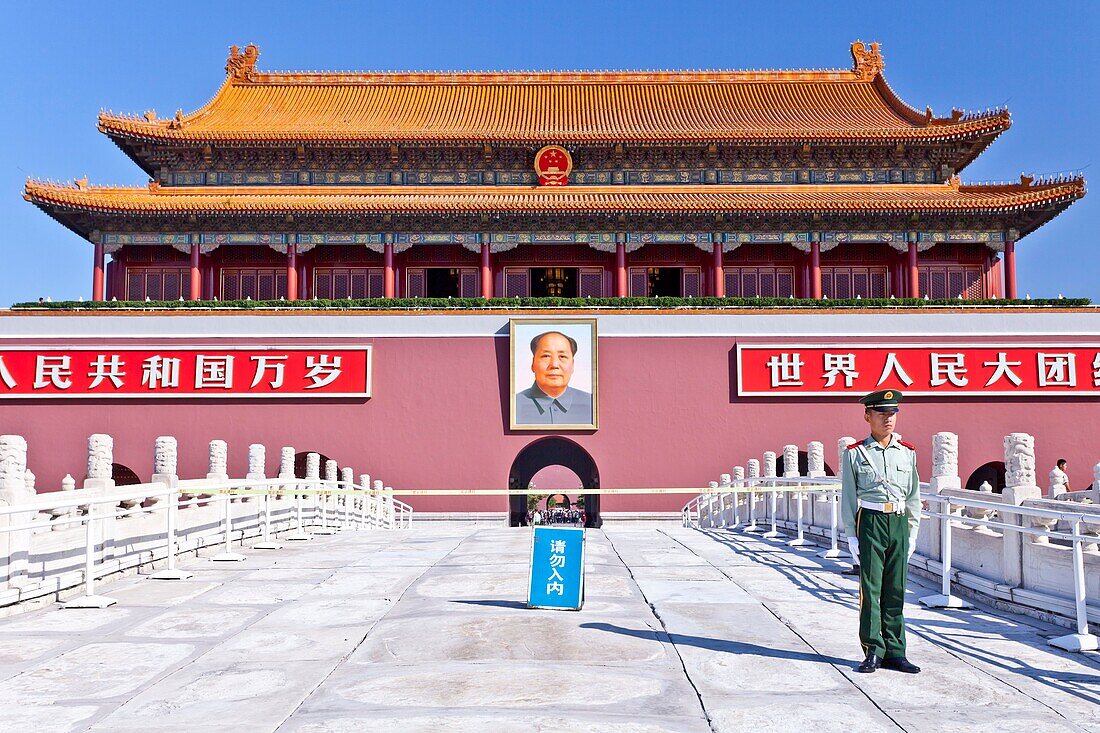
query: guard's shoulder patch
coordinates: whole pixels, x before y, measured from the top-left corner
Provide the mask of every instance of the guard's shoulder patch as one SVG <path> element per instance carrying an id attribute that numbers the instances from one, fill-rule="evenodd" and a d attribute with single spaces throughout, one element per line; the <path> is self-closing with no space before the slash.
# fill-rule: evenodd
<path id="1" fill-rule="evenodd" d="M 903 440 L 897 441 L 903 446 L 915 452 L 918 449 L 913 445 L 908 442 Z"/>
<path id="2" fill-rule="evenodd" d="M 862 444 L 858 442 L 851 444 L 847 446 L 846 450 L 852 450 L 857 448 Z"/>

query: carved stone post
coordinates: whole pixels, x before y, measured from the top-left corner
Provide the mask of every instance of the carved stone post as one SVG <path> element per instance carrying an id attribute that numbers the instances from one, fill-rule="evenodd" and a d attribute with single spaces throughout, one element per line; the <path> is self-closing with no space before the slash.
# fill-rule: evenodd
<path id="1" fill-rule="evenodd" d="M 808 465 L 807 476 L 818 478 L 826 477 L 823 449 L 823 444 L 818 441 L 811 441 L 807 447 Z"/>
<path id="2" fill-rule="evenodd" d="M 798 478 L 800 475 L 798 465 L 798 446 L 789 444 L 784 446 L 782 455 L 783 469 L 782 477 L 786 478 Z M 781 503 L 785 520 L 789 520 L 791 516 L 791 502 L 793 495 L 789 490 L 785 490 L 782 494 L 782 499 Z"/>
<path id="3" fill-rule="evenodd" d="M 1100 463 L 1097 463 L 1093 468 L 1092 499 L 1093 503 L 1100 505 Z"/>
<path id="4" fill-rule="evenodd" d="M 334 482 L 338 480 L 338 465 L 336 461 L 330 459 L 325 462 L 325 480 Z"/>
<path id="5" fill-rule="evenodd" d="M 248 451 L 248 471 L 246 478 L 253 480 L 266 480 L 266 447 L 262 444 L 250 444 Z"/>
<path id="6" fill-rule="evenodd" d="M 32 497 L 26 489 L 27 443 L 21 435 L 0 435 L 0 507 L 14 506 L 27 501 Z M 29 530 L 0 533 L 0 564 L 0 584 L 22 585 L 27 582 L 30 539 L 31 534 Z M 26 522 L 29 516 L 16 514 L 0 517 L 0 528 Z"/>
<path id="7" fill-rule="evenodd" d="M 154 448 L 153 474 L 151 478 L 151 483 L 164 483 L 170 490 L 178 487 L 178 447 L 176 438 L 169 436 L 160 436 L 155 439 Z M 160 500 L 156 497 L 148 497 L 147 506 L 151 507 Z"/>
<path id="8" fill-rule="evenodd" d="M 771 529 L 760 536 L 767 538 L 778 537 L 779 535 L 776 527 L 777 517 L 778 496 L 776 492 L 770 491 L 770 510 Z M 773 478 L 777 477 L 777 454 L 771 451 L 768 451 L 763 454 L 763 478 Z M 774 487 L 775 482 L 766 482 L 764 485 Z"/>
<path id="9" fill-rule="evenodd" d="M 266 480 L 266 447 L 262 444 L 250 444 L 248 450 L 248 470 L 246 475 L 246 479 L 262 481 Z M 244 495 L 241 500 L 245 502 L 252 501 L 255 497 L 248 495 Z M 263 487 L 266 493 L 267 488 Z"/>
<path id="10" fill-rule="evenodd" d="M 772 478 L 777 476 L 777 454 L 770 451 L 768 451 L 763 454 L 763 477 L 768 478 Z"/>
<path id="11" fill-rule="evenodd" d="M 295 452 L 293 447 L 282 447 L 280 453 L 280 464 L 278 478 L 293 481 L 295 478 L 294 470 L 295 456 Z M 283 493 L 287 488 L 287 484 L 280 484 L 276 498 L 283 498 Z"/>
<path id="12" fill-rule="evenodd" d="M 343 507 L 343 517 L 345 526 L 347 527 L 349 510 L 354 506 L 357 497 L 353 494 L 354 476 L 354 470 L 350 467 L 344 467 L 340 469 L 340 479 L 343 484 L 341 487 L 342 492 L 349 492 L 338 494 L 338 504 Z"/>
<path id="13" fill-rule="evenodd" d="M 1004 454 L 1006 470 L 1006 486 L 1001 495 L 1008 505 L 1021 506 L 1025 500 L 1041 498 L 1042 493 L 1037 484 L 1034 441 L 1034 437 L 1025 433 L 1012 433 L 1004 437 Z M 1005 531 L 1003 536 L 1005 583 L 1014 587 L 1022 584 L 1023 568 L 1023 535 L 1017 532 Z M 1001 518 L 1004 523 L 1021 525 L 1021 517 L 1006 510 Z"/>
<path id="14" fill-rule="evenodd" d="M 756 486 L 750 482 L 747 499 L 749 516 L 748 519 L 748 525 L 745 530 L 747 532 L 755 532 L 759 531 L 756 521 L 757 502 L 756 495 Z M 747 479 L 760 478 L 761 468 L 760 461 L 757 459 L 748 459 L 746 464 L 747 472 Z"/>
<path id="15" fill-rule="evenodd" d="M 944 489 L 961 489 L 961 480 L 958 469 L 958 436 L 950 432 L 939 432 L 933 435 L 932 448 L 932 472 L 929 481 L 929 488 L 934 492 L 938 493 Z"/>
<path id="16" fill-rule="evenodd" d="M 837 448 L 837 454 L 836 475 L 838 478 L 843 476 L 843 467 L 847 459 L 848 446 L 856 442 L 855 439 L 849 436 L 844 436 L 838 439 Z"/>
<path id="17" fill-rule="evenodd" d="M 798 445 L 785 445 L 783 449 L 783 477 L 788 478 L 798 478 L 800 475 L 798 468 Z"/>
<path id="18" fill-rule="evenodd" d="M 726 515 L 726 508 L 728 492 L 732 485 L 732 478 L 731 474 L 720 474 L 719 487 L 725 489 L 727 493 L 719 493 L 718 497 L 719 503 L 719 514 L 721 523 L 723 527 L 728 526 Z"/>
<path id="19" fill-rule="evenodd" d="M 82 488 L 95 490 L 98 495 L 105 495 L 111 492 L 115 487 L 113 479 L 113 439 L 110 435 L 102 434 L 92 434 L 88 439 L 87 477 Z"/>
<path id="20" fill-rule="evenodd" d="M 371 485 L 371 473 L 359 473 L 359 485 L 363 486 L 363 504 L 359 511 L 360 525 L 366 524 L 369 518 L 372 524 L 374 524 L 374 500 L 372 496 Z"/>
<path id="21" fill-rule="evenodd" d="M 228 446 L 224 440 L 212 440 L 209 444 L 209 455 L 207 479 L 213 480 L 224 481 L 228 481 L 227 464 Z"/>

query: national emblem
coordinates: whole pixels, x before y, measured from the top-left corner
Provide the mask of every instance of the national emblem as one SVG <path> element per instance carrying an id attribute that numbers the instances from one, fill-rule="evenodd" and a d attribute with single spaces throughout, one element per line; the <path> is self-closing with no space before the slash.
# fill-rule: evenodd
<path id="1" fill-rule="evenodd" d="M 570 153 L 561 146 L 553 145 L 547 145 L 537 152 L 534 161 L 534 169 L 538 176 L 539 185 L 546 186 L 563 186 L 568 184 L 568 177 L 572 169 L 572 161 Z"/>

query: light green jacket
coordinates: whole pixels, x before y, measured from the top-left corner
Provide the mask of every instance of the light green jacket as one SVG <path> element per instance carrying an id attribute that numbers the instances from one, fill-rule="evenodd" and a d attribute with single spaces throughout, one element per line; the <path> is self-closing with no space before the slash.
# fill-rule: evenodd
<path id="1" fill-rule="evenodd" d="M 867 455 L 887 482 L 885 487 L 877 480 L 875 472 L 859 448 L 850 448 L 846 453 L 842 466 L 842 519 L 846 533 L 853 538 L 856 534 L 856 516 L 859 499 L 879 503 L 905 503 L 909 529 L 910 545 L 914 544 L 919 527 L 921 504 L 915 451 L 905 446 L 894 435 L 885 449 L 874 438 L 869 436 L 861 442 Z"/>

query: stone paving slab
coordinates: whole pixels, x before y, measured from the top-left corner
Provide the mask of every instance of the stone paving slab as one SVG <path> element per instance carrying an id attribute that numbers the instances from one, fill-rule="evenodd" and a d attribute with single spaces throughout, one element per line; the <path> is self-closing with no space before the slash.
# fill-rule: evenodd
<path id="1" fill-rule="evenodd" d="M 247 561 L 226 565 L 195 557 L 181 564 L 195 574 L 189 581 L 158 581 L 132 576 L 100 587 L 120 603 L 104 610 L 42 610 L 0 621 L 0 731 L 283 731 L 323 733 L 354 731 L 603 731 L 637 733 L 675 731 L 985 731 L 1100 731 L 1100 657 L 1059 652 L 1045 642 L 1063 630 L 986 609 L 962 613 L 923 609 L 915 598 L 934 590 L 923 580 L 911 579 L 907 609 L 910 657 L 926 669 L 921 675 L 858 674 L 856 581 L 839 574 L 842 564 L 740 531 L 697 531 L 670 525 L 615 525 L 587 532 L 586 603 L 580 613 L 525 609 L 530 530 L 477 525 L 423 524 L 405 532 L 347 531 L 267 552 L 246 548 Z"/>

